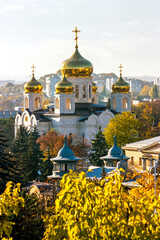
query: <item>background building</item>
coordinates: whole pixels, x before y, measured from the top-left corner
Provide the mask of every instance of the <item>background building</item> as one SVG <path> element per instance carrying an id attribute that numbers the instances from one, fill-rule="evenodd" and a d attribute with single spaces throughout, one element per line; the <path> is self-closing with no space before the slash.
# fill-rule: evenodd
<path id="1" fill-rule="evenodd" d="M 60 81 L 60 77 L 57 75 L 53 74 L 52 76 L 46 77 L 46 95 L 49 97 L 54 97 L 55 87 L 56 83 Z"/>
<path id="2" fill-rule="evenodd" d="M 140 93 L 142 88 L 142 81 L 138 79 L 132 78 L 133 79 L 124 78 L 124 79 L 130 86 L 130 90 L 131 92 L 135 92 Z"/>

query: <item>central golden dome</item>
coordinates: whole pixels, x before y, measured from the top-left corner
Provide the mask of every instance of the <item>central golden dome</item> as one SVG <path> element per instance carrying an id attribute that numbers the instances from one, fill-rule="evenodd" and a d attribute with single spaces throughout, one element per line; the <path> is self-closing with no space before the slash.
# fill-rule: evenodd
<path id="1" fill-rule="evenodd" d="M 78 50 L 78 48 L 77 47 L 73 55 L 68 59 L 63 62 L 61 66 L 61 73 L 64 74 L 69 77 L 87 77 L 91 76 L 91 75 L 93 71 L 93 66 L 91 62 L 82 57 Z"/>
<path id="2" fill-rule="evenodd" d="M 73 93 L 74 88 L 72 83 L 66 79 L 68 78 L 65 77 L 65 75 L 63 75 L 62 80 L 55 85 L 56 94 L 57 93 Z"/>
<path id="3" fill-rule="evenodd" d="M 30 81 L 25 84 L 24 87 L 25 93 L 41 93 L 43 88 L 44 87 L 40 84 L 41 83 L 37 81 L 34 76 L 34 72 L 33 75 Z"/>
<path id="4" fill-rule="evenodd" d="M 78 38 L 77 33 L 80 32 L 77 28 L 76 26 L 75 29 L 76 30 L 71 31 L 75 33 L 75 37 L 76 45 L 75 47 L 76 49 L 73 55 L 68 59 L 64 61 L 61 65 L 61 73 L 66 75 L 66 77 L 90 77 L 93 71 L 93 66 L 91 62 L 86 59 L 82 57 L 78 50 L 78 46 L 77 42 Z"/>

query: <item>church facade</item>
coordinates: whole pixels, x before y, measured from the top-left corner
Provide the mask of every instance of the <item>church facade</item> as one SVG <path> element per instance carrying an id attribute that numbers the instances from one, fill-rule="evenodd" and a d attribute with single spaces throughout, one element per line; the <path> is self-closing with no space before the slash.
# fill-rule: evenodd
<path id="1" fill-rule="evenodd" d="M 114 118 L 114 113 L 120 113 L 124 111 L 131 111 L 131 98 L 129 90 L 129 84 L 124 81 L 120 70 L 120 77 L 116 83 L 112 86 L 111 101 L 111 109 L 108 109 L 104 106 L 98 104 L 98 98 L 97 87 L 92 79 L 93 66 L 91 62 L 82 57 L 78 50 L 77 37 L 78 30 L 75 28 L 76 40 L 75 51 L 73 55 L 62 63 L 61 67 L 62 79 L 55 85 L 54 106 L 51 106 L 47 109 L 43 109 L 43 97 L 42 86 L 35 78 L 33 68 L 33 75 L 30 81 L 25 84 L 24 89 L 24 111 L 17 113 L 15 120 L 15 135 L 20 125 L 24 126 L 30 131 L 32 131 L 35 125 L 41 134 L 46 133 L 49 129 L 54 129 L 61 132 L 62 134 L 67 135 L 72 133 L 85 138 L 90 141 L 93 139 L 100 125 L 102 130 L 109 124 L 110 119 Z"/>

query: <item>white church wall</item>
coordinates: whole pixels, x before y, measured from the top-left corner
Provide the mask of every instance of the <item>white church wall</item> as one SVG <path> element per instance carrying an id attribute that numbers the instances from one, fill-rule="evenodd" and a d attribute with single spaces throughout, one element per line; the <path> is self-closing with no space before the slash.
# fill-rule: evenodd
<path id="1" fill-rule="evenodd" d="M 101 127 L 101 129 L 103 132 L 105 127 L 106 128 L 109 123 L 110 119 L 114 118 L 114 116 L 110 111 L 106 110 L 107 111 L 102 112 L 99 117 L 99 123 Z"/>
<path id="2" fill-rule="evenodd" d="M 128 112 L 126 111 L 131 111 L 131 95 L 130 91 L 129 93 L 116 93 L 112 92 L 111 95 L 111 109 L 117 112 L 117 113 Z M 123 101 L 125 98 L 127 103 L 126 107 L 124 107 Z"/>
<path id="3" fill-rule="evenodd" d="M 71 133 L 74 134 L 79 135 L 78 126 L 79 120 L 80 120 L 84 117 L 80 116 L 76 116 L 74 115 L 62 116 L 62 115 L 59 117 L 51 117 L 51 116 L 49 117 L 52 122 L 53 129 L 54 129 L 61 132 L 62 134 L 67 135 Z"/>

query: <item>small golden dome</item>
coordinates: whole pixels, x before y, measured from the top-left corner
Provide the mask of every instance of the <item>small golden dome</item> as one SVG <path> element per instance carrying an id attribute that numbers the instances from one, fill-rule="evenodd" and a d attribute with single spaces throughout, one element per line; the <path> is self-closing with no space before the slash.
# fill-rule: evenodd
<path id="1" fill-rule="evenodd" d="M 112 85 L 112 91 L 115 92 L 124 93 L 128 93 L 130 89 L 130 87 L 128 83 L 123 80 L 122 76 L 121 75 L 117 82 L 114 82 L 116 83 Z"/>
<path id="2" fill-rule="evenodd" d="M 73 93 L 74 88 L 72 83 L 66 79 L 68 78 L 65 77 L 65 75 L 63 75 L 62 80 L 55 85 L 56 94 L 57 93 Z"/>
<path id="3" fill-rule="evenodd" d="M 41 83 L 37 81 L 34 76 L 34 72 L 33 75 L 30 81 L 25 84 L 24 87 L 25 93 L 41 93 L 43 88 L 44 87 L 40 84 Z"/>
<path id="4" fill-rule="evenodd" d="M 92 87 L 92 93 L 96 93 L 98 88 L 95 82 L 93 82 Z"/>
<path id="5" fill-rule="evenodd" d="M 91 75 L 93 71 L 93 66 L 91 62 L 82 57 L 78 50 L 78 48 L 76 45 L 76 49 L 73 55 L 68 59 L 63 62 L 61 66 L 61 71 L 62 75 L 64 74 L 68 77 L 87 77 L 91 76 Z"/>
<path id="6" fill-rule="evenodd" d="M 123 67 L 120 63 L 119 69 L 120 67 L 120 76 L 118 80 L 119 81 L 114 82 L 116 83 L 112 85 L 112 91 L 116 93 L 116 92 L 121 93 L 128 93 L 130 89 L 130 88 L 129 84 L 125 81 L 123 80 L 122 75 L 122 69 Z"/>

